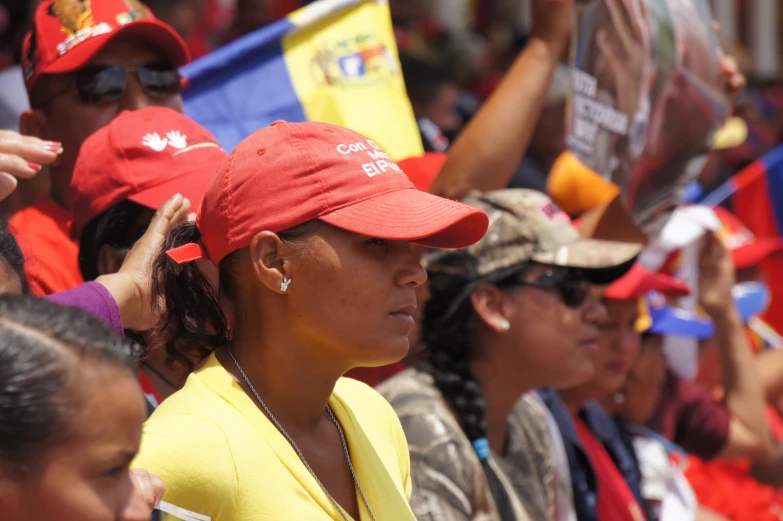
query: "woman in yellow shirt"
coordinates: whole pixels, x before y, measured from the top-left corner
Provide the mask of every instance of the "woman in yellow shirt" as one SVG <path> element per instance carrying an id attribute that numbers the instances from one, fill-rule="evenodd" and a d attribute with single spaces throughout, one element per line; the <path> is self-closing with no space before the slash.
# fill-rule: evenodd
<path id="1" fill-rule="evenodd" d="M 227 521 L 288 520 L 411 520 L 409 461 L 406 441 L 394 411 L 373 389 L 341 376 L 354 367 L 384 365 L 400 360 L 407 352 L 416 301 L 414 291 L 427 277 L 410 243 L 433 247 L 457 248 L 474 243 L 487 231 L 488 219 L 484 212 L 416 190 L 402 171 L 373 141 L 352 131 L 329 124 L 277 122 L 242 141 L 217 173 L 195 220 L 172 230 L 167 237 L 166 254 L 157 259 L 154 282 L 165 295 L 166 317 L 152 335 L 152 345 L 166 348 L 172 360 L 206 360 L 189 378 L 184 388 L 165 401 L 148 421 L 136 465 L 160 476 L 168 486 L 160 509 L 172 519 Z M 219 296 L 191 260 L 207 259 L 219 267 Z"/>

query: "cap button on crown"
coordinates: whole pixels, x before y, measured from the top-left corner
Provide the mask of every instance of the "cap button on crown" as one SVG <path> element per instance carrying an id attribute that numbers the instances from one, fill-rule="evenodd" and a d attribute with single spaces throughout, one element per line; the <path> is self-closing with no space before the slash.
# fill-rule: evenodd
<path id="1" fill-rule="evenodd" d="M 286 123 L 286 121 L 284 120 L 276 120 L 272 123 L 270 124 L 273 126 L 277 126 L 277 125 Z"/>

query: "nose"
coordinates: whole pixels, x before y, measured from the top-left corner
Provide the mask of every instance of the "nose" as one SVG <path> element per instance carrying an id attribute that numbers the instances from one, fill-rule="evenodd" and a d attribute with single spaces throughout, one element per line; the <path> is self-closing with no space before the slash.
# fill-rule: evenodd
<path id="1" fill-rule="evenodd" d="M 420 286 L 426 282 L 427 278 L 427 274 L 421 263 L 421 254 L 419 249 L 411 247 L 409 244 L 404 250 L 401 256 L 401 265 L 398 271 L 397 282 L 402 287 L 406 286 L 415 288 Z"/>
<path id="2" fill-rule="evenodd" d="M 121 110 L 129 110 L 131 111 L 138 110 L 155 104 L 153 102 L 144 90 L 138 78 L 137 74 L 129 71 L 127 72 L 126 87 L 125 91 L 121 100 Z"/>
<path id="3" fill-rule="evenodd" d="M 606 321 L 608 317 L 608 313 L 606 308 L 602 302 L 598 297 L 597 291 L 593 288 L 584 305 L 584 319 L 586 322 L 594 325 Z"/>
<path id="4" fill-rule="evenodd" d="M 641 346 L 641 335 L 632 327 L 625 327 L 619 336 L 617 346 L 624 353 L 634 353 L 638 352 Z"/>

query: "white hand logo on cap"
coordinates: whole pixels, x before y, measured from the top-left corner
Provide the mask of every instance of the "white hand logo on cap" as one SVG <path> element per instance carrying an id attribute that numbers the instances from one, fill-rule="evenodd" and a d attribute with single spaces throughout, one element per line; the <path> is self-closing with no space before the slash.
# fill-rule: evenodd
<path id="1" fill-rule="evenodd" d="M 163 138 L 162 139 L 158 133 L 150 133 L 145 135 L 142 141 L 143 145 L 148 147 L 157 152 L 161 152 L 166 148 L 168 143 L 167 139 Z"/>
<path id="2" fill-rule="evenodd" d="M 184 149 L 187 145 L 187 136 L 183 135 L 178 131 L 171 131 L 166 134 L 169 145 L 177 149 Z"/>

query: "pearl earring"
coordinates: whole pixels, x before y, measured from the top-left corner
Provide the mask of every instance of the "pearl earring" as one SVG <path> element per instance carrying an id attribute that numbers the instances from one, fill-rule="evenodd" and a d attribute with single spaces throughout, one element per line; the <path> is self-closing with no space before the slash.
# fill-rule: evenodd
<path id="1" fill-rule="evenodd" d="M 510 328 L 510 324 L 508 320 L 504 319 L 503 319 L 499 322 L 498 327 L 503 331 L 508 331 Z"/>
<path id="2" fill-rule="evenodd" d="M 280 286 L 281 291 L 285 292 L 291 282 L 291 279 L 289 279 L 284 276 L 284 278 Z"/>

